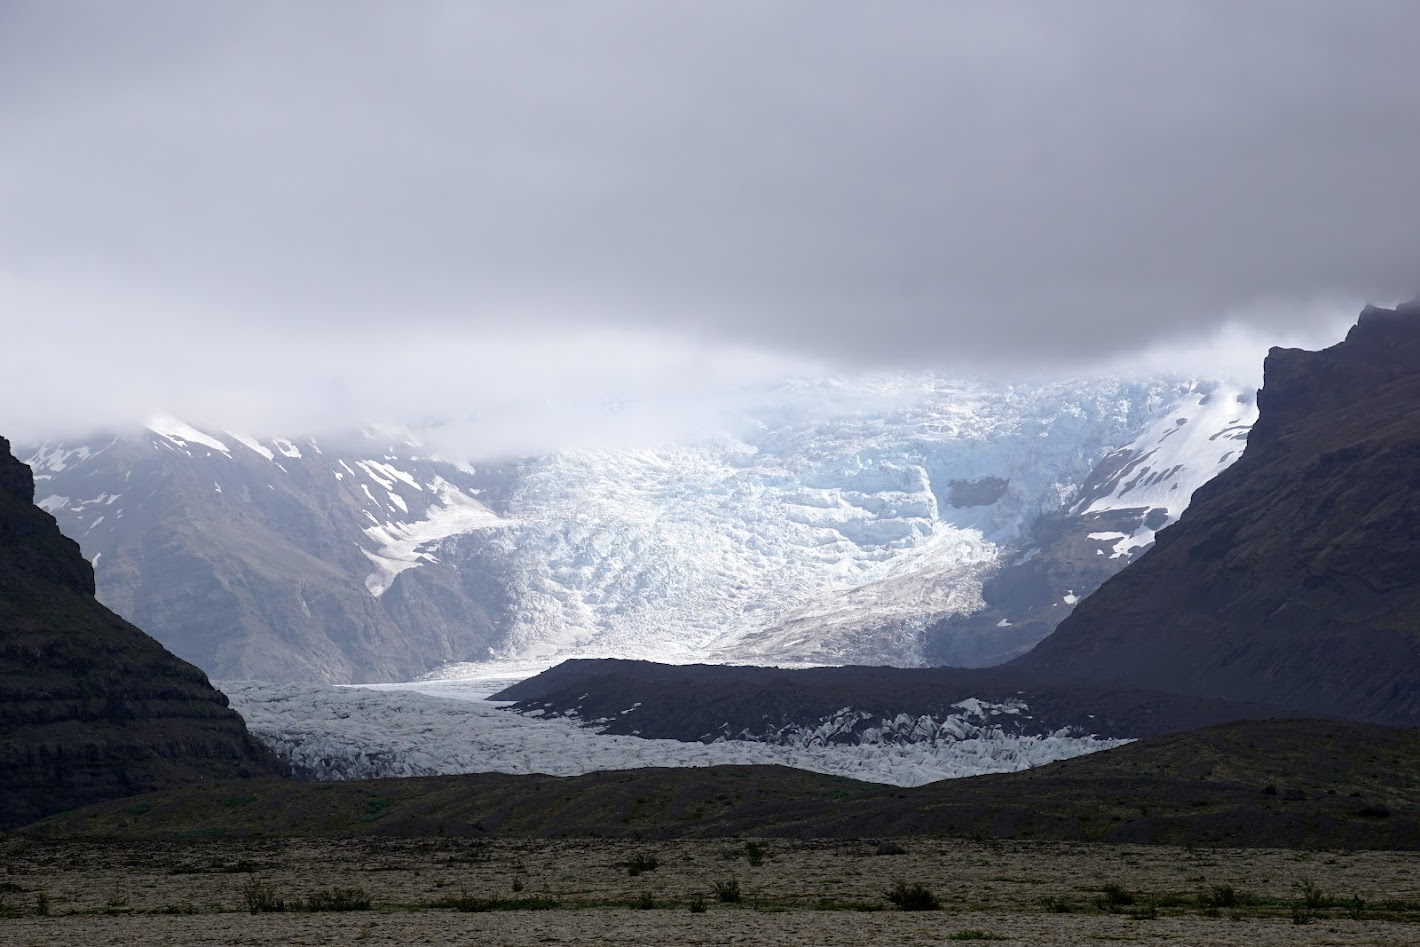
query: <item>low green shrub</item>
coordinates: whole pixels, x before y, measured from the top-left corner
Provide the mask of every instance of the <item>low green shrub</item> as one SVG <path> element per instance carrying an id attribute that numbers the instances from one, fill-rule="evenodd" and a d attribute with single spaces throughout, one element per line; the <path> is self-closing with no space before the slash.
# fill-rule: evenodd
<path id="1" fill-rule="evenodd" d="M 657 870 L 659 866 L 658 858 L 652 854 L 637 853 L 625 865 L 630 876 L 637 876 L 645 872 Z"/>
<path id="2" fill-rule="evenodd" d="M 941 906 L 939 900 L 930 890 L 920 883 L 909 885 L 900 879 L 884 895 L 899 911 L 930 911 L 939 910 Z"/>
<path id="3" fill-rule="evenodd" d="M 713 883 L 717 900 L 723 903 L 737 903 L 741 901 L 742 896 L 739 882 L 733 878 Z"/>
<path id="4" fill-rule="evenodd" d="M 1098 900 L 1098 904 L 1103 909 L 1115 913 L 1119 912 L 1122 908 L 1134 905 L 1137 899 L 1135 895 L 1116 883 L 1108 883 L 1101 888 L 1101 896 Z"/>
<path id="5" fill-rule="evenodd" d="M 309 896 L 305 904 L 307 910 L 315 912 L 334 912 L 361 911 L 370 909 L 372 902 L 370 895 L 361 888 L 350 887 L 348 888 L 331 888 L 315 892 Z"/>
<path id="6" fill-rule="evenodd" d="M 284 912 L 287 908 L 285 900 L 278 897 L 273 887 L 253 875 L 249 877 L 242 887 L 242 893 L 243 901 L 247 909 L 251 914 Z"/>

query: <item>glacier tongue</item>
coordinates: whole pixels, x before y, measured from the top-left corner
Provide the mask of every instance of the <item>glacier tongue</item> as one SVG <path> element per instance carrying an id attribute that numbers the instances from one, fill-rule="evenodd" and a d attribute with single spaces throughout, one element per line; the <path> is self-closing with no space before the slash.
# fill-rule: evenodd
<path id="1" fill-rule="evenodd" d="M 404 688 L 367 688 L 228 682 L 220 684 L 253 733 L 289 760 L 300 774 L 323 780 L 492 772 L 574 775 L 603 770 L 649 767 L 774 764 L 901 786 L 915 786 L 940 779 L 1019 770 L 1116 746 L 1129 741 L 1079 735 L 1015 736 L 989 722 L 994 706 L 962 706 L 962 713 L 932 726 L 918 721 L 884 723 L 891 735 L 859 733 L 856 744 L 836 744 L 811 738 L 768 743 L 731 740 L 708 744 L 598 734 L 567 718 L 529 719 L 483 701 L 434 696 Z M 456 687 L 439 691 L 439 685 L 415 685 L 445 693 L 459 693 Z M 911 739 L 915 727 L 925 739 Z"/>

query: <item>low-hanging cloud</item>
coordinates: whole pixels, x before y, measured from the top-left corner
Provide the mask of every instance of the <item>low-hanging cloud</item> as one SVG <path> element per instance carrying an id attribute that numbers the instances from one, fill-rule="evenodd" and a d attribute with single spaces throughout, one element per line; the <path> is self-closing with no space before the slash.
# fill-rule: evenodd
<path id="1" fill-rule="evenodd" d="M 419 345 L 439 347 L 440 366 L 465 349 L 475 374 L 480 341 L 516 335 L 531 342 L 625 335 L 846 365 L 1059 368 L 1192 344 L 1231 325 L 1262 336 L 1329 332 L 1336 313 L 1415 294 L 1420 208 L 1412 161 L 1420 149 L 1420 89 L 1412 64 L 1420 10 L 1413 2 L 1297 0 L 1086 2 L 588 4 L 396 3 L 140 3 L 15 2 L 0 13 L 0 290 L 7 321 L 36 325 L 13 358 L 126 386 L 122 366 L 157 346 L 192 400 L 243 402 L 215 379 L 261 371 L 261 354 L 345 379 L 326 386 L 269 380 L 282 403 L 311 398 L 332 415 L 361 364 L 403 359 L 417 376 Z M 669 357 L 659 342 L 630 355 L 618 344 L 580 346 L 612 378 L 639 359 Z"/>

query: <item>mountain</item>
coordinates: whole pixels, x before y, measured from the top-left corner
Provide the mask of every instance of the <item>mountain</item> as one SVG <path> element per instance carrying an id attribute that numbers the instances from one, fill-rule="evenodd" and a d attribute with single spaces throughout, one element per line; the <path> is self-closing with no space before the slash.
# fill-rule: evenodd
<path id="1" fill-rule="evenodd" d="M 851 666 L 807 668 L 656 664 L 649 661 L 571 660 L 493 695 L 491 700 L 515 702 L 511 710 L 543 719 L 566 717 L 606 733 L 685 741 L 750 741 L 785 746 L 852 746 L 870 744 L 929 745 L 990 736 L 982 732 L 962 733 L 961 727 L 987 721 L 997 735 L 1017 737 L 1082 736 L 1104 739 L 1136 739 L 1235 720 L 1286 716 L 1276 708 L 1247 702 L 1211 700 L 1117 687 L 1061 686 L 1031 679 L 1009 668 L 908 668 Z"/>
<path id="2" fill-rule="evenodd" d="M 432 554 L 442 539 L 500 521 L 478 497 L 480 477 L 450 465 L 411 456 L 407 444 L 356 436 L 353 449 L 337 453 L 310 439 L 261 441 L 239 434 L 208 435 L 173 419 L 162 419 L 137 435 L 37 449 L 30 458 L 41 493 L 40 506 L 53 513 L 94 563 L 102 601 L 152 632 L 178 654 L 220 677 L 331 681 L 409 679 L 447 662 L 487 653 L 499 591 L 486 589 L 483 570 L 453 568 Z"/>
<path id="3" fill-rule="evenodd" d="M 1020 654 L 1053 629 L 1080 599 L 1149 545 L 1156 529 L 1178 517 L 1193 490 L 1236 459 L 1256 412 L 1250 389 L 1185 379 L 1094 379 L 1038 385 L 990 385 L 925 374 L 796 382 L 758 393 L 731 434 L 652 450 L 581 450 L 476 467 L 442 461 L 412 439 L 371 433 L 345 438 L 258 438 L 162 419 L 138 434 L 35 447 L 31 453 L 44 505 L 95 562 L 101 599 L 218 677 L 334 683 L 408 679 L 464 663 L 513 662 L 534 671 L 569 656 L 630 656 L 675 661 L 990 665 Z"/>
<path id="4" fill-rule="evenodd" d="M 1180 521 L 1159 533 L 1152 549 L 1104 584 L 1013 668 L 1048 680 L 1163 689 L 1182 694 L 1263 701 L 1314 712 L 1412 726 L 1420 720 L 1420 302 L 1391 310 L 1368 307 L 1342 343 L 1318 352 L 1273 348 L 1266 361 L 1257 419 L 1242 459 L 1197 491 Z"/>
<path id="5" fill-rule="evenodd" d="M 94 601 L 94 573 L 74 542 L 61 535 L 53 518 L 33 505 L 34 487 L 30 470 L 12 456 L 9 442 L 0 437 L 0 828 L 21 825 L 43 815 L 100 800 L 215 779 L 278 775 L 284 768 L 249 735 L 241 718 L 199 669 L 168 654 L 157 642 Z"/>

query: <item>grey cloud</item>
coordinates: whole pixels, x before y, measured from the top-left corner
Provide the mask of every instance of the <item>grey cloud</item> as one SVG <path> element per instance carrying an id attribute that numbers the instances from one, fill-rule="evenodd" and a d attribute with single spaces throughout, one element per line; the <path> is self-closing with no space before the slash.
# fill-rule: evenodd
<path id="1" fill-rule="evenodd" d="M 1170 342 L 1234 321 L 1264 332 L 1322 326 L 1319 300 L 1347 307 L 1414 294 L 1420 233 L 1420 85 L 1413 55 L 1420 5 L 1374 1 L 836 3 L 95 3 L 8 3 L 0 17 L 0 267 L 13 286 L 63 286 L 73 305 L 24 316 L 63 320 L 81 336 L 115 295 L 169 300 L 138 321 L 144 332 L 218 336 L 233 325 L 278 340 L 295 324 L 308 336 L 411 330 L 563 332 L 567 327 L 626 326 L 865 364 L 1074 362 Z"/>

